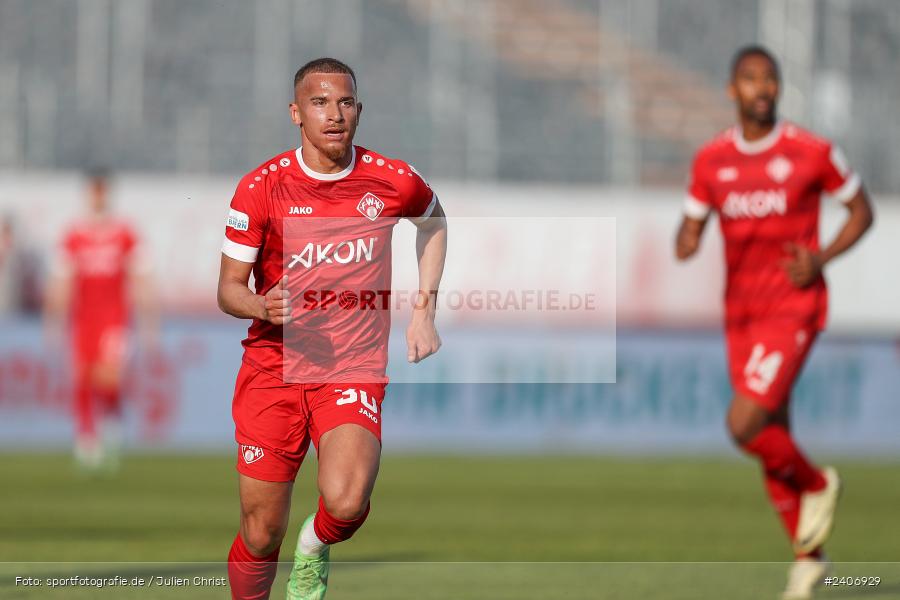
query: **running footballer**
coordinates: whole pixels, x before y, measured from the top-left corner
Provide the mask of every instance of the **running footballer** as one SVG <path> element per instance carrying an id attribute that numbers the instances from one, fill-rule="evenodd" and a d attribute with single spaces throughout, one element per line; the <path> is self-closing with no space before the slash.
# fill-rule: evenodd
<path id="1" fill-rule="evenodd" d="M 726 421 L 734 443 L 761 462 L 766 490 L 790 538 L 795 556 L 783 598 L 793 600 L 811 598 L 815 586 L 821 582 L 829 566 L 822 551 L 833 525 L 841 483 L 835 468 L 815 466 L 800 450 L 790 430 L 789 409 L 792 388 L 820 331 L 825 327 L 828 297 L 823 273 L 830 262 L 854 245 L 873 223 L 871 207 L 860 179 L 834 144 L 792 123 L 775 118 L 780 82 L 778 63 L 765 48 L 754 46 L 739 49 L 732 62 L 729 93 L 736 105 L 739 124 L 714 138 L 697 153 L 676 244 L 676 256 L 683 261 L 695 254 L 710 213 L 717 212 L 724 241 L 727 279 L 725 294 L 725 330 L 733 396 Z M 819 241 L 820 196 L 844 205 L 847 217 L 836 237 L 823 247 Z"/>
<path id="2" fill-rule="evenodd" d="M 366 520 L 381 456 L 381 404 L 385 396 L 389 311 L 366 309 L 390 287 L 392 228 L 401 218 L 416 225 L 420 295 L 407 330 L 408 360 L 415 363 L 437 351 L 441 343 L 434 323 L 434 298 L 442 274 L 446 250 L 446 220 L 436 195 L 411 165 L 353 144 L 362 108 L 357 96 L 355 73 L 346 64 L 327 57 L 307 63 L 295 74 L 291 119 L 300 128 L 301 146 L 264 161 L 239 182 L 229 209 L 217 297 L 222 311 L 239 318 L 252 319 L 233 400 L 241 510 L 240 527 L 229 554 L 229 578 L 234 599 L 268 598 L 288 522 L 293 483 L 311 442 L 317 448 L 319 505 L 300 530 L 286 597 L 292 600 L 320 600 L 326 592 L 330 546 L 350 538 Z M 248 287 L 252 273 L 256 290 Z"/>

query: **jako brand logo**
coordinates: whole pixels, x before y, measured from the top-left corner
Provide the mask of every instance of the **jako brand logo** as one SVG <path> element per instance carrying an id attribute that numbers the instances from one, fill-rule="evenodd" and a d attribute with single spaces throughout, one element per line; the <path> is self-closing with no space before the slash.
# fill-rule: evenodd
<path id="1" fill-rule="evenodd" d="M 306 268 L 310 268 L 314 265 L 325 263 L 330 264 L 336 262 L 340 264 L 358 263 L 362 261 L 372 262 L 376 237 L 371 237 L 366 240 L 361 238 L 353 241 L 343 241 L 336 244 L 332 243 L 322 244 L 307 243 L 299 254 L 294 254 L 287 268 L 293 268 L 299 264 Z"/>
<path id="2" fill-rule="evenodd" d="M 739 175 L 738 171 L 736 167 L 722 167 L 717 172 L 717 176 L 718 180 L 724 182 L 733 181 L 737 180 Z"/>
<path id="3" fill-rule="evenodd" d="M 750 192 L 730 192 L 727 196 L 721 212 L 725 216 L 732 219 L 745 218 L 762 218 L 772 214 L 785 215 L 787 207 L 787 195 L 784 189 L 776 190 L 761 190 Z"/>
<path id="4" fill-rule="evenodd" d="M 290 206 L 288 215 L 308 215 L 313 213 L 313 208 L 310 206 Z"/>

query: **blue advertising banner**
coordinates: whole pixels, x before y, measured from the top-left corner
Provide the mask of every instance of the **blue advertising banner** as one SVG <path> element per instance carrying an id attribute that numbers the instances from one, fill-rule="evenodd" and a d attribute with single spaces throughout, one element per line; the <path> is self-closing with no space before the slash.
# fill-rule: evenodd
<path id="1" fill-rule="evenodd" d="M 385 451 L 438 452 L 595 452 L 656 454 L 733 451 L 724 429 L 724 415 L 731 393 L 727 375 L 723 340 L 717 332 L 617 331 L 616 384 L 559 384 L 391 383 L 383 408 Z M 233 430 L 230 407 L 236 373 L 240 363 L 245 324 L 235 320 L 169 321 L 164 328 L 162 351 L 151 356 L 136 352 L 130 362 L 124 391 L 128 446 L 180 450 L 227 450 L 232 448 Z M 891 340 L 831 337 L 826 334 L 817 343 L 792 400 L 792 420 L 805 447 L 831 455 L 900 456 L 900 345 Z M 45 344 L 39 321 L 3 322 L 0 340 L 0 448 L 7 450 L 64 449 L 72 443 L 71 383 L 63 349 Z M 495 346 L 476 343 L 486 332 L 457 329 L 444 333 L 443 364 L 471 365 L 495 360 Z M 529 343 L 519 331 L 496 330 L 491 336 L 514 338 L 518 345 Z M 392 360 L 405 360 L 405 355 L 392 345 Z M 403 346 L 400 331 L 393 338 Z"/>

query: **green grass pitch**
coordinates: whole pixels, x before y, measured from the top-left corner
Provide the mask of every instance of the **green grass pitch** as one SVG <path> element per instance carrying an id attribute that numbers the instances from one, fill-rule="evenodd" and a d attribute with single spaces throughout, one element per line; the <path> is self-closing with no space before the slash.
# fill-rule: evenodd
<path id="1" fill-rule="evenodd" d="M 489 457 L 385 456 L 368 523 L 352 540 L 335 548 L 329 599 L 609 599 L 777 598 L 791 555 L 776 518 L 766 501 L 757 468 L 750 461 L 699 459 L 627 459 L 562 456 Z M 67 455 L 0 454 L 0 598 L 228 598 L 227 588 L 201 585 L 100 588 L 15 585 L 15 576 L 178 577 L 219 577 L 238 519 L 236 480 L 232 457 L 171 454 L 128 456 L 119 476 L 92 480 L 76 473 Z M 827 589 L 817 598 L 900 598 L 900 480 L 897 463 L 838 463 L 846 485 L 836 529 L 828 548 L 837 575 L 882 577 L 878 587 Z M 290 561 L 299 525 L 315 505 L 313 460 L 297 480 L 290 528 L 280 556 Z M 284 565 L 271 598 L 283 597 Z"/>

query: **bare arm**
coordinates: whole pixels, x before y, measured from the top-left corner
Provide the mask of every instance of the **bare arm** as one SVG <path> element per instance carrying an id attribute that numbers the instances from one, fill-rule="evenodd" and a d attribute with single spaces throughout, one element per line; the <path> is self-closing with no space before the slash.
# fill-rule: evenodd
<path id="1" fill-rule="evenodd" d="M 243 319 L 260 319 L 276 325 L 283 325 L 290 322 L 290 302 L 287 287 L 287 276 L 283 277 L 275 286 L 264 295 L 255 294 L 248 286 L 253 264 L 240 261 L 222 254 L 217 294 L 219 308 L 228 315 Z"/>
<path id="2" fill-rule="evenodd" d="M 159 300 L 153 276 L 147 267 L 136 266 L 132 265 L 129 272 L 130 294 L 137 313 L 139 336 L 144 348 L 152 351 L 158 348 L 159 338 Z"/>
<path id="3" fill-rule="evenodd" d="M 826 246 L 824 250 L 817 253 L 806 247 L 796 244 L 788 244 L 786 249 L 790 256 L 781 263 L 795 287 L 806 287 L 816 280 L 826 264 L 842 254 L 857 243 L 874 222 L 872 207 L 864 188 L 860 188 L 859 192 L 849 201 L 844 204 L 848 211 L 848 215 L 842 227 L 832 242 Z"/>
<path id="4" fill-rule="evenodd" d="M 48 283 L 44 304 L 44 327 L 46 340 L 52 346 L 56 346 L 62 342 L 70 299 L 73 275 L 69 268 L 60 268 L 52 274 Z"/>
<path id="5" fill-rule="evenodd" d="M 686 260 L 695 254 L 699 248 L 701 239 L 707 223 L 709 219 L 696 219 L 684 215 L 676 236 L 675 253 L 676 258 L 682 261 Z"/>
<path id="6" fill-rule="evenodd" d="M 849 202 L 845 203 L 848 213 L 847 219 L 835 238 L 820 254 L 823 266 L 856 244 L 872 225 L 874 221 L 874 216 L 871 204 L 865 189 L 861 187 L 859 192 Z"/>
<path id="7" fill-rule="evenodd" d="M 439 203 L 430 217 L 417 224 L 416 248 L 418 261 L 419 287 L 418 300 L 414 309 L 412 319 L 407 331 L 408 357 L 409 362 L 418 362 L 437 351 L 442 343 L 434 325 L 437 294 L 444 267 L 447 247 L 447 224 L 445 214 Z"/>

